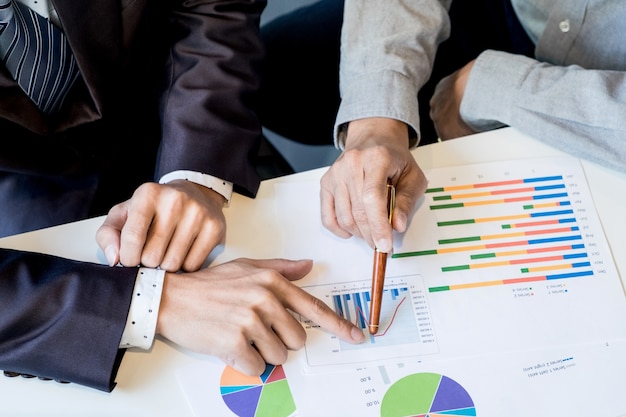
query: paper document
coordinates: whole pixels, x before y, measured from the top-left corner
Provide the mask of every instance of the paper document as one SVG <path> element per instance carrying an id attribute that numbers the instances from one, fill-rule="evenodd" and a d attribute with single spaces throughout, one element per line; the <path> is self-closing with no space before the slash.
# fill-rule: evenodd
<path id="1" fill-rule="evenodd" d="M 579 161 L 571 157 L 516 160 L 427 170 L 428 189 L 411 219 L 407 232 L 395 237 L 393 255 L 387 260 L 387 279 L 380 321 L 381 331 L 363 344 L 356 346 L 343 342 L 303 319 L 308 332 L 306 347 L 302 352 L 308 372 L 324 371 L 384 360 L 430 360 L 482 354 L 573 345 L 626 338 L 626 326 L 615 317 L 626 317 L 626 303 L 623 290 Z M 338 313 L 366 330 L 372 269 L 372 249 L 360 239 L 342 240 L 324 229 L 320 221 L 319 181 L 280 183 L 276 185 L 277 206 L 281 208 L 281 221 L 286 258 L 312 258 L 315 262 L 313 273 L 297 283 L 324 301 Z"/>

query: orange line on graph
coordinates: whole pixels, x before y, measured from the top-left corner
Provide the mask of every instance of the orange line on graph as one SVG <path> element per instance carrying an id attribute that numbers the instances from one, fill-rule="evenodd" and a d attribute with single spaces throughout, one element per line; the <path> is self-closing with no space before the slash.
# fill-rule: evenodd
<path id="1" fill-rule="evenodd" d="M 406 297 L 403 297 L 401 301 L 398 304 L 395 309 L 389 324 L 384 331 L 384 332 L 373 335 L 373 337 L 377 337 L 384 336 L 391 327 L 396 316 L 399 308 L 401 305 L 406 299 Z M 365 316 L 361 308 L 357 307 L 358 308 L 358 312 L 361 317 L 364 321 L 367 328 L 369 325 L 369 321 Z M 358 327 L 358 318 L 354 324 Z"/>

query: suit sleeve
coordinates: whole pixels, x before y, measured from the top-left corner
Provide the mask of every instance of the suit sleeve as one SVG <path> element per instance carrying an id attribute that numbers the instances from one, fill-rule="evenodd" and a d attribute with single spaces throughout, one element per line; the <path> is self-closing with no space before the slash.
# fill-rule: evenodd
<path id="1" fill-rule="evenodd" d="M 111 391 L 115 384 L 114 380 L 124 352 L 119 345 L 124 328 L 137 272 L 137 268 L 117 268 L 69 260 L 40 254 L 0 249 L 0 369 L 72 382 L 105 391 Z"/>
<path id="2" fill-rule="evenodd" d="M 192 0 L 188 1 L 173 1 L 171 24 L 172 40 L 167 66 L 166 87 L 161 100 L 162 138 L 157 170 L 157 178 L 169 172 L 177 170 L 190 170 L 211 175 L 234 183 L 236 190 L 250 196 L 255 195 L 259 185 L 259 178 L 253 163 L 259 145 L 261 126 L 254 108 L 259 82 L 258 68 L 263 53 L 259 32 L 260 15 L 266 4 L 265 0 Z"/>

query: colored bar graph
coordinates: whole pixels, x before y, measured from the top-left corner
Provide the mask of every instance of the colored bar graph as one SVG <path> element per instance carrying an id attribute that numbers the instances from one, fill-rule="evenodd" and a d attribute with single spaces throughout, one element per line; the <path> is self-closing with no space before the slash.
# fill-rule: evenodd
<path id="1" fill-rule="evenodd" d="M 463 265 L 449 266 L 441 268 L 442 272 L 446 272 L 471 269 L 486 268 L 500 266 L 518 265 L 543 262 L 547 262 L 587 257 L 587 253 L 576 253 L 574 254 L 567 254 L 550 256 L 533 258 L 528 258 L 507 260 L 491 262 L 479 263 Z M 566 267 L 570 268 L 573 266 L 569 265 Z M 528 273 L 528 270 L 524 271 Z"/>
<path id="2" fill-rule="evenodd" d="M 433 197 L 433 201 L 450 200 L 472 198 L 489 196 L 510 194 L 531 192 L 540 191 L 552 190 L 557 189 L 564 189 L 566 185 L 562 184 L 554 184 L 556 185 L 542 186 L 508 189 L 496 190 L 472 193 L 465 193 L 442 195 Z"/>
<path id="3" fill-rule="evenodd" d="M 560 176 L 552 176 L 532 178 L 500 181 L 474 184 L 470 184 L 453 186 L 448 186 L 436 188 L 431 188 L 426 190 L 426 193 L 453 191 L 461 190 L 482 188 L 503 186 L 510 185 L 516 185 L 528 183 L 543 182 L 559 180 L 563 180 L 563 177 L 559 175 Z"/>
<path id="4" fill-rule="evenodd" d="M 427 206 L 437 219 L 437 228 L 446 228 L 446 233 L 436 239 L 437 246 L 429 249 L 397 252 L 392 255 L 392 259 L 456 254 L 454 263 L 446 263 L 447 257 L 442 257 L 438 269 L 457 282 L 466 274 L 476 282 L 466 282 L 450 285 L 430 287 L 429 292 L 433 292 L 589 276 L 594 276 L 590 261 L 563 176 L 558 175 L 521 179 L 516 179 L 430 188 L 426 191 L 432 203 Z M 479 275 L 471 275 L 470 271 L 504 268 L 505 274 L 511 274 L 513 265 L 524 276 L 489 280 L 476 280 Z M 512 204 L 499 209 L 497 204 L 523 203 L 519 205 Z M 483 233 L 496 228 L 503 231 L 499 233 Z M 466 254 L 466 262 L 458 262 L 462 254 Z M 460 231 L 455 237 L 454 229 Z"/>
<path id="5" fill-rule="evenodd" d="M 517 214 L 511 215 L 496 216 L 470 219 L 462 219 L 458 220 L 437 222 L 437 226 L 452 226 L 464 224 L 470 224 L 505 221 L 520 219 L 526 219 L 538 217 L 545 217 L 565 215 L 569 215 L 573 214 L 573 210 L 562 210 L 558 211 L 542 212 Z"/>
<path id="6" fill-rule="evenodd" d="M 430 292 L 437 292 L 457 290 L 472 288 L 514 284 L 544 281 L 565 279 L 589 276 L 593 276 L 593 271 L 581 271 L 583 272 L 578 272 L 539 276 L 524 278 L 517 278 L 470 283 L 435 287 L 431 287 L 427 290 Z"/>
<path id="7" fill-rule="evenodd" d="M 513 197 L 500 199 L 484 200 L 469 202 L 468 201 L 464 202 L 436 205 L 431 205 L 430 209 L 434 210 L 478 206 L 495 204 L 499 204 L 538 200 L 567 197 L 567 193 L 554 193 L 552 194 L 545 194 L 529 196 Z"/>
<path id="8" fill-rule="evenodd" d="M 448 239 L 442 239 L 437 242 L 440 244 L 446 244 L 459 243 L 471 241 L 479 241 L 497 239 L 502 239 L 523 236 L 528 236 L 544 234 L 565 233 L 565 232 L 578 231 L 577 225 L 572 227 L 568 227 L 551 229 L 543 229 L 539 230 L 515 232 L 503 234 L 464 237 Z"/>
<path id="9" fill-rule="evenodd" d="M 423 250 L 425 251 L 401 252 L 392 254 L 392 258 L 403 258 L 416 256 L 435 255 L 456 252 L 465 252 L 484 249 L 500 248 L 504 247 L 523 246 L 538 244 L 560 242 L 574 240 L 582 240 L 582 235 L 575 235 L 573 236 L 565 236 L 550 238 L 497 243 L 467 246 L 454 247 L 450 248 Z"/>

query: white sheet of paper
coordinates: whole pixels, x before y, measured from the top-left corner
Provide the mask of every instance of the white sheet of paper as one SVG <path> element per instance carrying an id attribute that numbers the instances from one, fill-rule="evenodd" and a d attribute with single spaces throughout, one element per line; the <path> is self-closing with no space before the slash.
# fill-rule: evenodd
<path id="1" fill-rule="evenodd" d="M 301 352 L 307 372 L 350 369 L 359 364 L 384 360 L 430 360 L 481 354 L 567 346 L 626 338 L 626 327 L 614 317 L 626 317 L 626 298 L 588 188 L 580 162 L 571 156 L 507 161 L 428 170 L 429 190 L 420 203 L 405 234 L 396 236 L 393 256 L 387 261 L 386 297 L 380 322 L 382 331 L 362 345 L 353 346 L 343 342 L 302 318 L 308 333 L 306 347 Z M 369 297 L 374 252 L 360 239 L 340 239 L 324 229 L 320 221 L 319 182 L 279 182 L 276 186 L 276 205 L 281 208 L 281 221 L 287 259 L 311 258 L 316 262 L 312 274 L 297 283 L 365 330 L 369 314 Z"/>

